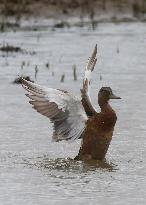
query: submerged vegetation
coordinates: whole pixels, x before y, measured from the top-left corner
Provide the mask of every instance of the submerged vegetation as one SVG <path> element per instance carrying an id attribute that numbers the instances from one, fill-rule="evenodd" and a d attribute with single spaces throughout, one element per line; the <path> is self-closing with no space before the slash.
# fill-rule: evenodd
<path id="1" fill-rule="evenodd" d="M 14 46 L 4 42 L 2 46 L 0 47 L 0 51 L 6 53 L 8 56 L 8 53 L 14 53 L 12 52 L 25 54 L 35 55 L 37 53 L 34 51 L 28 51 L 24 49 L 22 49 L 22 48 L 18 46 Z"/>
<path id="2" fill-rule="evenodd" d="M 17 46 L 13 46 L 8 44 L 4 44 L 4 45 L 0 47 L 0 51 L 8 53 L 9 52 L 21 52 L 21 53 L 25 51 L 23 50 L 19 47 Z"/>
<path id="3" fill-rule="evenodd" d="M 31 82 L 34 82 L 38 80 L 39 76 L 40 73 L 40 75 L 42 74 L 41 71 L 43 69 L 39 69 L 39 65 L 37 64 L 33 65 L 30 61 L 26 61 L 24 60 L 21 62 L 20 69 L 17 76 L 12 82 L 12 83 L 17 84 L 21 84 L 21 78 L 23 78 Z M 48 77 L 51 76 L 52 76 L 53 79 L 58 78 L 58 76 L 56 76 L 53 68 L 54 67 L 49 61 L 42 66 L 45 70 L 46 67 L 48 70 Z M 77 67 L 75 64 L 71 67 L 69 69 L 71 70 L 72 67 L 73 72 L 72 73 L 72 81 L 76 81 L 78 80 Z M 65 70 L 62 71 L 64 72 L 60 75 L 60 79 L 57 79 L 61 82 L 59 83 L 64 83 L 66 78 L 67 80 L 68 78 L 69 77 L 70 79 L 70 76 L 68 76 L 65 72 Z M 34 69 L 33 71 L 34 75 L 33 73 L 33 78 L 28 75 L 24 74 L 28 68 Z M 6 56 L 5 56 L 6 58 L 8 57 Z M 35 80 L 32 80 L 33 79 Z"/>

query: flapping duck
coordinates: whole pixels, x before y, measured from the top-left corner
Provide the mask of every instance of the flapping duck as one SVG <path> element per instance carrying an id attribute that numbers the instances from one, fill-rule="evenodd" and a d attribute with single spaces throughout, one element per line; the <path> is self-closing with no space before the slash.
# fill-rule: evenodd
<path id="1" fill-rule="evenodd" d="M 85 71 L 85 75 L 83 81 L 83 87 L 81 90 L 81 99 L 80 99 L 66 91 L 58 89 L 49 88 L 27 81 L 22 78 L 22 85 L 24 89 L 28 92 L 26 95 L 30 99 L 29 103 L 33 105 L 33 107 L 36 111 L 49 118 L 53 124 L 54 128 L 53 137 L 52 135 L 53 140 L 57 142 L 62 140 L 71 141 L 82 138 L 81 146 L 78 155 L 74 158 L 77 160 L 86 160 L 90 159 L 97 160 L 102 160 L 104 159 L 111 141 L 112 139 L 114 129 L 117 118 L 115 111 L 112 108 L 109 103 L 109 99 L 121 99 L 115 95 L 110 87 L 103 87 L 99 90 L 98 97 L 98 103 L 100 107 L 101 111 L 98 113 L 92 104 L 91 99 L 89 93 L 91 73 L 93 72 L 97 59 L 96 57 L 97 53 L 97 45 L 96 45 L 91 56 L 88 61 Z"/>

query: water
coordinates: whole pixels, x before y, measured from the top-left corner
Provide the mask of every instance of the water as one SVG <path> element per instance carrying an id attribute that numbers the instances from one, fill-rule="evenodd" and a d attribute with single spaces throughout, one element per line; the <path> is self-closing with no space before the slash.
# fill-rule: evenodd
<path id="1" fill-rule="evenodd" d="M 87 28 L 79 28 L 61 29 L 54 31 L 47 29 L 36 31 L 27 30 L 23 31 L 0 33 L 0 39 L 1 45 L 4 41 L 10 45 L 19 46 L 29 52 L 27 53 L 10 53 L 8 54 L 0 53 L 0 150 L 0 205 L 13 205 L 67 204 L 85 204 L 122 205 L 145 204 L 146 198 L 145 192 L 146 188 L 146 116 L 145 102 L 146 100 L 146 82 L 145 78 L 146 72 L 146 60 L 145 56 L 146 50 L 146 27 L 144 23 L 123 23 L 121 24 L 99 24 L 96 30 L 92 31 Z M 102 164 L 94 163 L 89 164 L 72 160 L 77 155 L 80 145 L 80 140 L 69 144 L 65 142 L 57 143 L 51 142 L 52 126 L 49 120 L 34 111 L 29 104 L 24 91 L 20 85 L 12 84 L 12 82 L 18 74 L 30 75 L 33 80 L 35 67 L 37 65 L 39 70 L 37 78 L 37 82 L 50 87 L 66 89 L 79 96 L 85 64 L 96 42 L 98 45 L 98 60 L 92 82 L 92 100 L 98 110 L 97 101 L 97 94 L 99 88 L 104 85 L 111 86 L 117 95 L 121 96 L 123 100 L 110 102 L 118 114 L 118 121 L 115 130 L 113 139 L 107 155 L 107 162 Z M 72 67 L 75 63 L 77 67 L 78 81 L 73 81 Z M 62 74 L 65 74 L 65 82 L 61 84 L 60 80 Z M 29 53 L 33 51 L 37 52 L 33 56 Z M 48 69 L 45 65 L 49 62 L 50 68 Z M 25 65 L 21 68 L 23 60 Z M 102 73 L 102 81 L 99 80 Z"/>

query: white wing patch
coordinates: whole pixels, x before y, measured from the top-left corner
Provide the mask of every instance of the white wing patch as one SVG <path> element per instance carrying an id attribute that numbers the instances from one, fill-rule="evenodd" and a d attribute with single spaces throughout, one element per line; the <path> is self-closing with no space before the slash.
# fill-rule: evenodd
<path id="1" fill-rule="evenodd" d="M 86 84 L 86 88 L 85 86 L 86 90 L 86 91 L 89 95 L 90 82 L 91 78 L 91 74 L 94 69 L 95 65 L 97 61 L 96 54 L 97 56 L 97 44 L 96 44 L 92 54 L 90 58 L 88 60 L 87 65 L 85 69 L 85 74 L 83 83 L 83 87 L 84 89 L 84 84 Z"/>
<path id="2" fill-rule="evenodd" d="M 87 119 L 88 119 L 83 107 L 82 104 L 79 99 L 66 92 L 60 90 L 49 88 L 32 83 L 23 79 L 22 80 L 22 85 L 28 92 L 29 93 L 25 95 L 31 99 L 30 104 L 32 104 L 34 109 L 35 109 L 40 113 L 45 116 L 49 118 L 54 124 L 53 140 L 55 141 L 66 140 L 74 140 L 80 137 L 83 132 L 85 128 Z"/>

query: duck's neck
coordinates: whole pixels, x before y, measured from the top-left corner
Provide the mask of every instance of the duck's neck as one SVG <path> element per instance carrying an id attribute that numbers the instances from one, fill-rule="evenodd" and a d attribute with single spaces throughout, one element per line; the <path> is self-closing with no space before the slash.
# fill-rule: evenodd
<path id="1" fill-rule="evenodd" d="M 100 99 L 99 98 L 98 103 L 101 109 L 101 112 L 109 112 L 113 111 L 113 110 L 108 101 L 109 100 L 102 99 Z"/>

